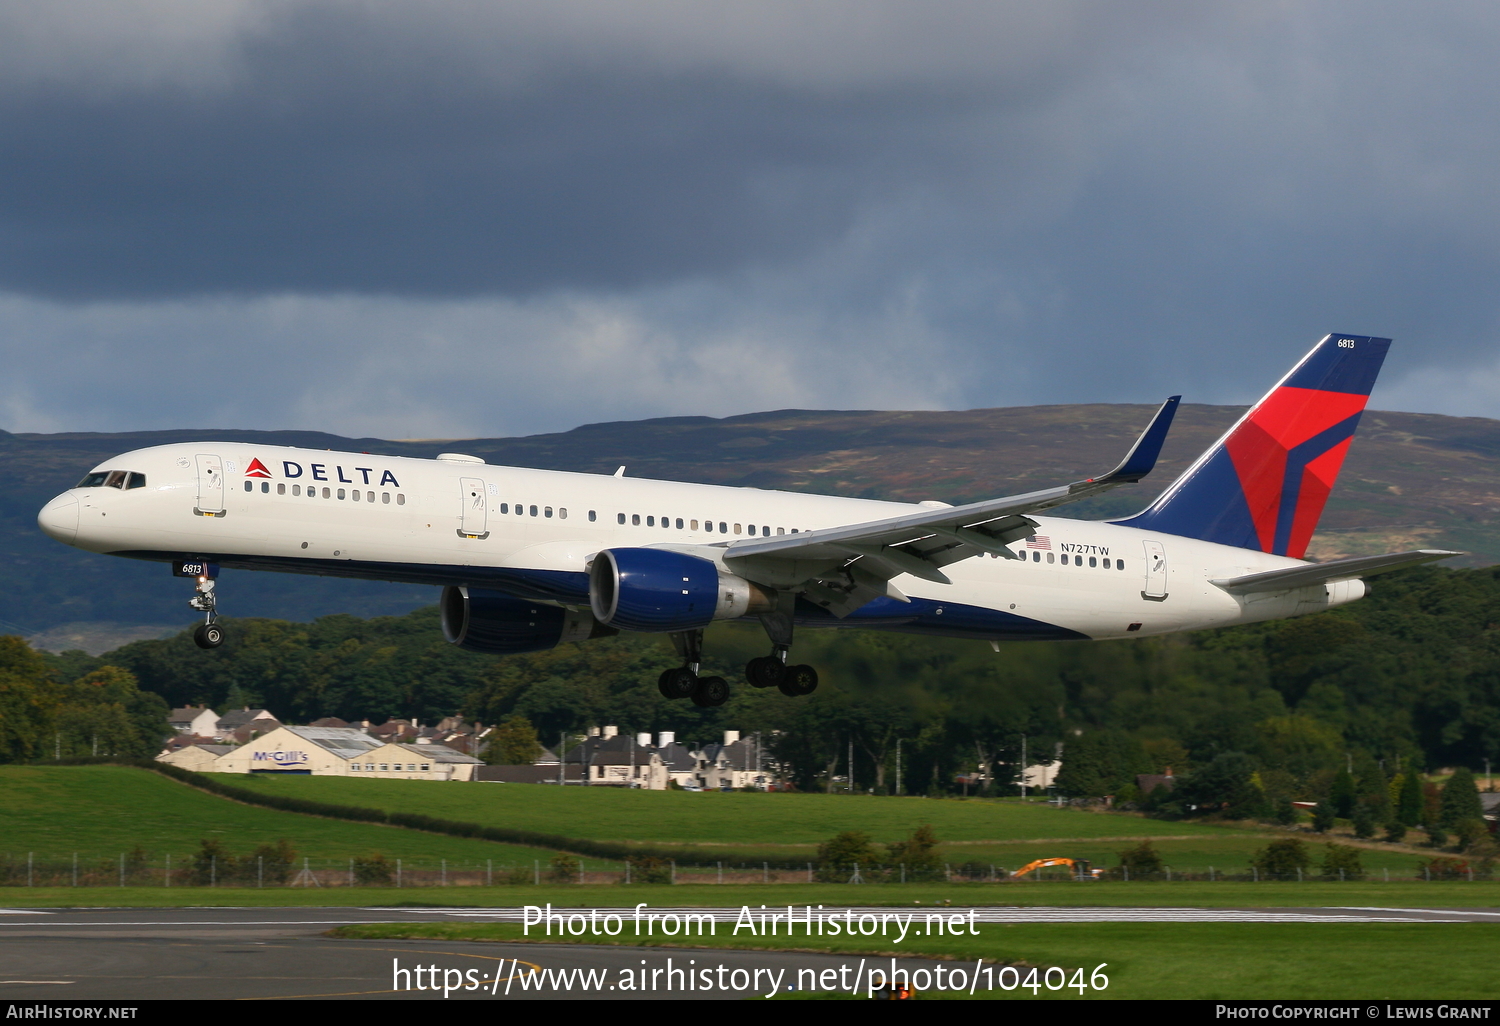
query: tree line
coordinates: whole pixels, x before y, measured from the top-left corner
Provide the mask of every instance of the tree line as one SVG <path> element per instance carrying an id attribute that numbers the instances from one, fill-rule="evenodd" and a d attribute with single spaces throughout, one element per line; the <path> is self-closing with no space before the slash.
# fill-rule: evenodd
<path id="1" fill-rule="evenodd" d="M 738 683 L 727 705 L 709 710 L 662 699 L 654 686 L 659 671 L 677 662 L 665 637 L 630 634 L 518 656 L 494 657 L 465 652 L 442 642 L 435 609 L 375 619 L 334 616 L 303 624 L 272 620 L 229 620 L 228 642 L 219 651 L 199 651 L 188 636 L 132 643 L 98 660 L 76 653 L 43 658 L 55 678 L 73 681 L 114 666 L 172 705 L 264 706 L 292 722 L 331 715 L 353 721 L 397 716 L 429 722 L 457 712 L 492 723 L 519 716 L 534 724 L 544 745 L 591 725 L 616 724 L 623 731 L 674 731 L 684 742 L 716 741 L 724 728 L 759 735 L 799 788 L 945 794 L 968 787 L 990 795 L 1015 791 L 1023 743 L 1032 762 L 1063 754 L 1058 789 L 1067 796 L 1129 795 L 1137 774 L 1172 774 L 1192 787 L 1253 785 L 1268 809 L 1354 787 L 1353 810 L 1423 772 L 1455 765 L 1483 772 L 1486 760 L 1500 761 L 1500 570 L 1422 568 L 1377 578 L 1365 600 L 1318 616 L 1168 637 L 1097 643 L 1009 643 L 995 652 L 985 643 L 859 631 L 801 630 L 794 649 L 798 660 L 818 666 L 823 682 L 816 694 L 798 700 Z M 768 648 L 757 627 L 725 623 L 708 631 L 705 670 L 741 681 L 744 662 Z M 36 745 L 7 748 L 13 759 Z"/>

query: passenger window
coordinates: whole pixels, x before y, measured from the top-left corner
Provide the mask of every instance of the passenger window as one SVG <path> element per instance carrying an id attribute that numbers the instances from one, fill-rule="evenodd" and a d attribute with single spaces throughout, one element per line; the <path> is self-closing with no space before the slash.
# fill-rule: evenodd
<path id="1" fill-rule="evenodd" d="M 631 518 L 632 526 L 640 526 L 641 520 L 640 515 L 634 514 Z"/>
<path id="2" fill-rule="evenodd" d="M 1031 555 L 1033 562 L 1040 562 L 1041 558 L 1041 554 L 1040 551 L 1033 551 Z"/>
<path id="3" fill-rule="evenodd" d="M 508 503 L 501 503 L 499 509 L 499 513 L 508 515 L 510 511 Z"/>
<path id="4" fill-rule="evenodd" d="M 244 491 L 249 492 L 253 491 L 253 482 L 248 480 L 244 482 Z"/>
<path id="5" fill-rule="evenodd" d="M 777 535 L 785 535 L 785 529 L 780 527 L 779 526 L 776 530 Z"/>
<path id="6" fill-rule="evenodd" d="M 1116 569 L 1122 571 L 1125 569 L 1125 562 L 1122 558 L 1116 561 Z"/>
<path id="7" fill-rule="evenodd" d="M 325 486 L 321 490 L 323 499 L 327 499 L 331 497 L 331 492 L 330 488 Z"/>
<path id="8" fill-rule="evenodd" d="M 757 532 L 756 525 L 751 524 L 747 528 L 747 533 L 751 536 L 755 536 Z"/>
<path id="9" fill-rule="evenodd" d="M 269 482 L 262 481 L 261 486 L 261 492 L 264 494 L 268 494 L 270 490 L 270 486 Z"/>
<path id="10" fill-rule="evenodd" d="M 663 516 L 665 517 L 660 518 L 660 522 L 661 526 L 665 529 L 670 529 L 671 523 L 670 518 Z"/>
<path id="11" fill-rule="evenodd" d="M 648 515 L 646 519 L 646 526 L 651 527 L 655 527 L 655 517 Z"/>
<path id="12" fill-rule="evenodd" d="M 146 476 L 143 474 L 130 472 L 126 489 L 132 489 L 144 487 L 146 484 Z"/>
<path id="13" fill-rule="evenodd" d="M 690 530 L 694 531 L 698 530 L 698 520 L 690 520 Z"/>
<path id="14" fill-rule="evenodd" d="M 567 508 L 559 508 L 559 519 L 567 519 Z"/>
<path id="15" fill-rule="evenodd" d="M 544 518 L 553 518 L 553 507 L 544 507 Z"/>
<path id="16" fill-rule="evenodd" d="M 720 522 L 718 528 L 720 533 L 728 533 L 728 527 L 725 522 Z"/>
<path id="17" fill-rule="evenodd" d="M 366 501 L 370 503 L 374 503 L 375 499 L 375 493 L 372 491 L 368 491 L 366 494 Z"/>
<path id="18" fill-rule="evenodd" d="M 538 507 L 534 505 L 530 505 L 529 510 L 530 516 L 535 517 L 538 515 Z"/>
<path id="19" fill-rule="evenodd" d="M 684 522 L 682 518 L 677 518 L 675 524 L 676 529 L 681 530 L 684 526 Z"/>
<path id="20" fill-rule="evenodd" d="M 742 533 L 740 524 L 736 523 L 734 526 L 734 534 L 738 535 Z"/>
<path id="21" fill-rule="evenodd" d="M 123 471 L 114 471 L 109 473 L 105 483 L 106 486 L 123 489 L 127 473 Z"/>
<path id="22" fill-rule="evenodd" d="M 403 493 L 397 493 L 397 505 L 405 505 L 405 498 Z"/>
<path id="23" fill-rule="evenodd" d="M 1048 552 L 1046 556 L 1046 561 L 1050 564 L 1054 564 L 1054 555 L 1052 552 Z"/>
<path id="24" fill-rule="evenodd" d="M 596 511 L 590 510 L 588 513 L 588 522 L 595 522 L 597 518 Z"/>
<path id="25" fill-rule="evenodd" d="M 292 492 L 291 492 L 293 496 L 301 496 L 301 486 L 295 483 L 292 487 Z"/>
<path id="26" fill-rule="evenodd" d="M 346 496 L 344 489 L 337 489 L 337 498 L 340 500 L 344 500 Z"/>
<path id="27" fill-rule="evenodd" d="M 704 521 L 704 528 L 706 532 L 711 533 L 714 531 L 714 525 L 712 521 Z"/>
<path id="28" fill-rule="evenodd" d="M 1089 556 L 1088 563 L 1091 568 L 1097 567 L 1097 558 L 1093 556 Z"/>
<path id="29" fill-rule="evenodd" d="M 277 488 L 277 495 L 285 495 L 287 491 L 285 483 L 278 483 Z"/>
<path id="30" fill-rule="evenodd" d="M 620 512 L 617 516 L 617 523 L 623 526 L 626 522 L 626 515 Z"/>
<path id="31" fill-rule="evenodd" d="M 381 498 L 382 504 L 389 504 L 390 500 L 390 493 L 386 492 L 381 492 Z"/>
<path id="32" fill-rule="evenodd" d="M 359 490 L 356 489 L 351 491 L 351 496 L 352 500 L 358 502 L 361 498 L 361 494 Z"/>

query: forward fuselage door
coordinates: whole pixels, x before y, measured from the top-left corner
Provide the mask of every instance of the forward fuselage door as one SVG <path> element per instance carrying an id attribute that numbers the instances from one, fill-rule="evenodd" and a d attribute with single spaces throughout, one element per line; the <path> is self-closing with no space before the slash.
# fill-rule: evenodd
<path id="1" fill-rule="evenodd" d="M 1143 598 L 1154 601 L 1163 601 L 1167 596 L 1167 559 L 1163 543 L 1147 539 L 1144 543 L 1146 567 L 1145 586 L 1141 594 Z"/>
<path id="2" fill-rule="evenodd" d="M 465 538 L 483 539 L 488 537 L 487 524 L 487 503 L 485 485 L 479 478 L 461 478 L 462 505 L 461 523 L 458 534 Z"/>
<path id="3" fill-rule="evenodd" d="M 223 465 L 220 456 L 209 454 L 198 454 L 196 458 L 197 476 L 197 502 L 194 512 L 199 515 L 215 517 L 225 515 L 225 491 Z"/>

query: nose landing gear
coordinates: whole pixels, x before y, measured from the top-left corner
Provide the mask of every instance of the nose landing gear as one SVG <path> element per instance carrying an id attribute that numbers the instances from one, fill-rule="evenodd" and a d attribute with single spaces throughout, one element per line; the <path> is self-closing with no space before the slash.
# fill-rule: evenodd
<path id="1" fill-rule="evenodd" d="M 204 649 L 218 648 L 224 642 L 224 630 L 217 622 L 215 587 L 214 580 L 206 576 L 200 576 L 197 580 L 196 593 L 189 603 L 192 608 L 205 613 L 205 622 L 194 630 L 194 641 L 197 646 Z"/>

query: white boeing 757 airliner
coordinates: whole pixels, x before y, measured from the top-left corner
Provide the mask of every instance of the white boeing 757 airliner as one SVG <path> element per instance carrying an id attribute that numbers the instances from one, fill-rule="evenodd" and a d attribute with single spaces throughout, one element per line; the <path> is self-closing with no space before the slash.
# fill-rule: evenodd
<path id="1" fill-rule="evenodd" d="M 729 696 L 724 678 L 698 676 L 703 628 L 713 620 L 755 617 L 766 628 L 773 651 L 746 666 L 748 683 L 801 696 L 818 686 L 813 667 L 787 664 L 795 625 L 859 627 L 992 641 L 1128 638 L 1266 620 L 1323 610 L 1362 597 L 1369 574 L 1457 554 L 1433 549 L 1308 564 L 1304 555 L 1388 347 L 1389 339 L 1329 334 L 1143 513 L 1110 523 L 1038 516 L 1047 509 L 1139 480 L 1152 469 L 1180 398 L 1167 399 L 1121 464 L 1106 475 L 1050 489 L 959 506 L 902 503 L 493 466 L 453 452 L 427 460 L 221 442 L 164 445 L 127 453 L 102 464 L 42 509 L 38 523 L 51 537 L 86 550 L 171 563 L 174 574 L 197 580 L 193 606 L 206 614 L 195 640 L 206 649 L 223 643 L 213 585 L 220 566 L 440 585 L 443 630 L 449 641 L 483 653 L 516 653 L 628 631 L 669 633 L 684 661 L 657 682 L 663 695 L 718 706 Z"/>

